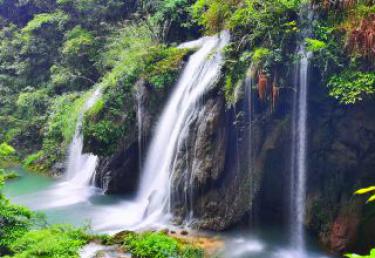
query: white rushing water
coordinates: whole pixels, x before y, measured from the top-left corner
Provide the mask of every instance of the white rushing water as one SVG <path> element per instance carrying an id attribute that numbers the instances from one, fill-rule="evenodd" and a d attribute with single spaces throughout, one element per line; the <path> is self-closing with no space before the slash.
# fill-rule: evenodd
<path id="1" fill-rule="evenodd" d="M 292 152 L 291 197 L 291 215 L 290 219 L 291 227 L 291 234 L 292 248 L 297 252 L 299 257 L 305 257 L 305 250 L 306 252 L 304 225 L 306 204 L 307 162 L 307 150 L 308 146 L 307 135 L 308 103 L 308 82 L 309 60 L 312 54 L 306 50 L 304 40 L 307 37 L 311 36 L 311 25 L 313 17 L 313 13 L 309 5 L 304 5 L 301 10 L 301 17 L 304 27 L 301 33 L 302 41 L 297 52 L 301 59 L 296 67 L 295 84 L 297 91 L 294 101 L 292 138 L 293 142 Z"/>
<path id="2" fill-rule="evenodd" d="M 37 192 L 29 196 L 30 198 L 29 202 L 34 202 L 30 205 L 35 209 L 44 209 L 60 207 L 71 205 L 85 201 L 97 191 L 99 191 L 92 186 L 95 174 L 98 157 L 92 154 L 83 154 L 83 144 L 82 125 L 84 113 L 94 105 L 101 95 L 101 88 L 97 88 L 86 101 L 81 109 L 79 114 L 73 139 L 68 149 L 68 155 L 66 163 L 66 170 L 64 179 L 50 189 L 41 192 Z M 40 202 L 34 203 L 36 198 L 40 198 Z M 27 200 L 25 204 L 29 205 Z"/>
<path id="3" fill-rule="evenodd" d="M 179 48 L 200 48 L 190 58 L 166 106 L 158 123 L 149 149 L 147 154 L 137 198 L 137 203 L 141 203 L 140 208 L 147 223 L 154 222 L 162 219 L 168 214 L 168 210 L 170 197 L 170 187 L 171 167 L 176 155 L 176 151 L 179 141 L 187 132 L 183 129 L 190 117 L 197 111 L 199 107 L 198 103 L 201 99 L 203 95 L 210 87 L 214 86 L 220 75 L 220 71 L 223 62 L 222 49 L 230 41 L 230 34 L 226 31 L 217 36 L 205 37 L 195 41 L 182 44 Z"/>
<path id="4" fill-rule="evenodd" d="M 82 125 L 84 113 L 94 105 L 101 96 L 101 89 L 99 86 L 87 100 L 84 105 L 79 115 L 76 127 L 75 135 L 69 147 L 68 154 L 67 165 L 66 178 L 69 183 L 78 186 L 89 186 L 92 181 L 94 176 L 97 163 L 98 157 L 92 154 L 87 154 L 83 153 L 83 142 Z"/>
<path id="5" fill-rule="evenodd" d="M 307 122 L 308 108 L 307 104 L 308 90 L 308 75 L 309 53 L 305 52 L 303 47 L 299 53 L 301 57 L 299 65 L 298 84 L 299 85 L 295 111 L 296 116 L 293 131 L 294 138 L 293 140 L 295 145 L 293 157 L 294 161 L 293 181 L 292 208 L 292 222 L 294 226 L 292 230 L 292 241 L 295 248 L 302 253 L 305 249 L 304 228 L 305 210 L 306 188 L 306 175 L 307 167 L 306 163 L 307 147 Z"/>

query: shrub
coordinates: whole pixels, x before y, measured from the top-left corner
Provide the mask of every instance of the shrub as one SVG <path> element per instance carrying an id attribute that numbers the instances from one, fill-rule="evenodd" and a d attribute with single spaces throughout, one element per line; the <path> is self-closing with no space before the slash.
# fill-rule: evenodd
<path id="1" fill-rule="evenodd" d="M 14 171 L 6 171 L 5 169 L 1 169 L 0 167 L 0 177 L 2 177 L 5 181 L 8 180 L 13 179 L 19 177 L 19 175 Z"/>
<path id="2" fill-rule="evenodd" d="M 184 257 L 197 258 L 203 257 L 203 252 L 199 249 L 181 243 L 177 240 L 168 236 L 164 233 L 160 232 L 148 232 L 140 234 L 129 234 L 125 237 L 124 246 L 127 249 L 136 257 L 149 258 L 168 258 L 173 257 L 180 258 Z"/>
<path id="3" fill-rule="evenodd" d="M 1 189 L 4 183 L 5 177 L 0 172 L 0 256 L 9 251 L 9 245 L 13 243 L 16 239 L 24 235 L 28 231 L 32 224 L 31 220 L 35 214 L 26 208 L 19 206 L 10 204 L 10 202 L 5 198 L 1 192 Z"/>
<path id="4" fill-rule="evenodd" d="M 43 155 L 43 151 L 39 151 L 39 152 L 34 153 L 27 156 L 23 161 L 23 165 L 26 167 L 28 167 L 34 164 L 41 159 Z"/>
<path id="5" fill-rule="evenodd" d="M 18 258 L 41 257 L 60 258 L 72 258 L 79 257 L 79 249 L 89 241 L 89 237 L 84 229 L 76 229 L 67 225 L 55 225 L 48 228 L 38 230 L 34 230 L 27 232 L 10 244 L 10 250 L 15 254 L 11 257 Z"/>
<path id="6" fill-rule="evenodd" d="M 1 143 L 0 146 L 0 158 L 8 157 L 14 154 L 15 154 L 15 149 L 13 147 L 6 143 Z"/>
<path id="7" fill-rule="evenodd" d="M 150 62 L 151 64 L 146 67 L 144 74 L 145 79 L 157 88 L 164 88 L 170 86 L 176 82 L 181 66 L 184 57 L 191 51 L 188 49 L 169 48 L 161 47 L 156 49 L 151 55 Z"/>

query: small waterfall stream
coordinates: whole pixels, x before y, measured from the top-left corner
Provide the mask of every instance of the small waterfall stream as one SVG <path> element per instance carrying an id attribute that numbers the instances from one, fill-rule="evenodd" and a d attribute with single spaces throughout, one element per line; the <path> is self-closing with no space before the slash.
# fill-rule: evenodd
<path id="1" fill-rule="evenodd" d="M 229 33 L 225 31 L 218 36 L 205 37 L 195 41 L 182 44 L 179 48 L 200 48 L 197 52 L 191 56 L 164 110 L 155 130 L 154 136 L 147 154 L 140 186 L 137 196 L 137 202 L 142 203 L 141 208 L 143 215 L 148 223 L 162 220 L 168 213 L 170 197 L 170 179 L 179 139 L 182 139 L 187 132 L 184 127 L 191 116 L 198 111 L 199 106 L 198 103 L 206 91 L 213 86 L 219 77 L 223 59 L 221 52 L 224 47 L 229 41 L 230 37 Z"/>
<path id="2" fill-rule="evenodd" d="M 305 204 L 306 192 L 306 174 L 307 168 L 306 164 L 307 142 L 307 116 L 308 78 L 308 74 L 309 54 L 302 49 L 300 53 L 302 57 L 299 64 L 299 76 L 298 83 L 299 87 L 296 106 L 294 115 L 296 116 L 293 131 L 294 138 L 293 140 L 295 145 L 294 149 L 293 158 L 294 162 L 292 186 L 293 197 L 292 210 L 292 220 L 295 224 L 292 231 L 292 238 L 293 244 L 299 251 L 303 251 L 305 246 L 304 235 Z"/>
<path id="3" fill-rule="evenodd" d="M 309 61 L 311 53 L 306 50 L 304 42 L 301 42 L 298 51 L 298 55 L 300 56 L 300 60 L 296 68 L 295 84 L 297 91 L 294 101 L 292 138 L 293 142 L 292 150 L 291 185 L 291 212 L 290 216 L 292 249 L 295 249 L 300 256 L 304 256 L 305 250 L 305 239 L 304 226 L 306 203 L 307 158 L 307 149 L 308 145 L 307 138 L 308 99 L 308 81 Z M 309 23 L 302 32 L 303 39 L 307 37 L 311 34 Z M 305 21 L 312 21 L 312 12 L 308 6 L 301 11 L 307 11 L 307 17 Z"/>
<path id="4" fill-rule="evenodd" d="M 68 154 L 66 176 L 67 181 L 72 184 L 76 186 L 89 186 L 94 178 L 95 170 L 97 163 L 98 157 L 92 154 L 83 154 L 83 144 L 82 125 L 84 113 L 93 106 L 100 97 L 101 93 L 101 89 L 99 86 L 94 92 L 88 99 L 85 103 L 78 117 L 76 129 L 74 137 L 69 147 Z"/>

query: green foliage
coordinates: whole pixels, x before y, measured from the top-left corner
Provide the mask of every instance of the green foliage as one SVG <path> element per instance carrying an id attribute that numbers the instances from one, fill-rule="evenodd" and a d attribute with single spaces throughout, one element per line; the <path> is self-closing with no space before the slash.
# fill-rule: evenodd
<path id="1" fill-rule="evenodd" d="M 20 176 L 14 171 L 7 171 L 4 169 L 0 168 L 0 176 L 4 181 L 17 178 L 18 177 Z"/>
<path id="2" fill-rule="evenodd" d="M 92 34 L 88 31 L 84 29 L 80 26 L 75 26 L 71 31 L 67 32 L 67 33 L 66 37 L 67 39 L 64 44 L 62 50 L 63 54 L 76 55 L 83 55 L 93 46 L 94 42 L 94 38 Z"/>
<path id="3" fill-rule="evenodd" d="M 152 32 L 145 24 L 140 24 L 136 25 L 130 25 L 122 29 L 112 36 L 107 46 L 108 50 L 103 55 L 103 69 L 108 69 L 100 84 L 103 89 L 103 96 L 101 100 L 85 113 L 83 127 L 84 138 L 85 144 L 89 150 L 96 154 L 105 155 L 110 155 L 117 149 L 120 139 L 134 131 L 134 125 L 136 117 L 135 110 L 134 88 L 138 79 L 142 79 L 157 89 L 164 89 L 172 85 L 175 81 L 181 68 L 181 64 L 185 56 L 188 54 L 189 50 L 179 49 L 163 45 L 154 40 Z"/>
<path id="4" fill-rule="evenodd" d="M 375 249 L 372 249 L 369 254 L 370 255 L 366 255 L 350 254 L 345 254 L 345 257 L 350 258 L 375 258 Z"/>
<path id="5" fill-rule="evenodd" d="M 293 55 L 295 51 L 296 35 L 299 31 L 300 24 L 297 19 L 301 3 L 299 0 L 293 1 L 287 0 L 283 1 L 279 0 L 235 0 L 231 1 L 211 0 L 203 0 L 197 2 L 193 8 L 196 17 L 200 24 L 204 25 L 207 31 L 213 32 L 223 28 L 230 29 L 232 36 L 232 43 L 227 47 L 226 54 L 226 63 L 224 69 L 225 78 L 222 83 L 226 99 L 229 105 L 235 101 L 235 89 L 245 78 L 247 71 L 252 62 L 257 71 L 261 70 L 271 76 L 276 70 L 278 74 L 289 74 L 288 67 L 292 67 L 284 64 L 293 63 Z M 213 8 L 211 14 L 209 7 Z M 226 18 L 222 20 L 223 15 Z"/>
<path id="6" fill-rule="evenodd" d="M 79 249 L 87 243 L 89 239 L 85 229 L 76 229 L 67 225 L 55 225 L 53 226 L 39 230 L 32 230 L 27 232 L 10 244 L 10 250 L 15 254 L 7 257 L 21 258 L 38 257 L 63 258 L 70 258 L 79 257 Z"/>
<path id="7" fill-rule="evenodd" d="M 24 207 L 11 204 L 4 196 L 1 191 L 5 179 L 10 179 L 16 177 L 15 173 L 5 171 L 0 169 L 0 257 L 28 258 L 32 257 L 49 258 L 64 258 L 79 257 L 78 250 L 92 238 L 86 233 L 86 229 L 82 228 L 76 229 L 67 225 L 58 225 L 40 228 L 43 222 L 41 215 L 35 213 Z"/>
<path id="8" fill-rule="evenodd" d="M 76 123 L 82 107 L 86 99 L 87 99 L 88 93 L 84 93 L 80 98 L 79 95 L 72 93 L 74 94 L 63 95 L 55 99 L 53 104 L 50 108 L 50 115 L 48 119 L 47 137 L 51 137 L 60 140 L 65 143 L 70 143 L 70 142 L 74 135 L 76 127 Z"/>
<path id="9" fill-rule="evenodd" d="M 252 60 L 255 65 L 259 66 L 263 66 L 266 62 L 267 60 L 272 54 L 271 50 L 270 50 L 266 48 L 261 47 L 255 49 L 252 54 Z"/>
<path id="10" fill-rule="evenodd" d="M 150 58 L 150 64 L 145 68 L 144 77 L 150 83 L 157 88 L 165 88 L 175 83 L 179 73 L 183 59 L 190 51 L 189 49 L 167 48 L 162 47 L 156 49 L 151 53 Z"/>
<path id="11" fill-rule="evenodd" d="M 168 236 L 165 233 L 151 232 L 140 234 L 128 234 L 125 238 L 124 247 L 132 253 L 135 257 L 150 258 L 166 258 L 173 257 L 180 258 L 184 257 L 188 258 L 203 258 L 203 254 L 202 250 L 181 243 L 177 240 Z"/>
<path id="12" fill-rule="evenodd" d="M 22 30 L 25 33 L 29 34 L 34 32 L 34 31 L 42 29 L 43 26 L 48 24 L 52 24 L 56 26 L 60 29 L 64 26 L 67 21 L 68 21 L 69 17 L 68 15 L 60 11 L 58 11 L 54 13 L 44 13 L 35 15 L 33 19 L 30 21 L 28 23 Z"/>
<path id="13" fill-rule="evenodd" d="M 344 104 L 353 104 L 357 102 L 362 100 L 366 96 L 375 93 L 375 72 L 365 72 L 346 70 L 340 74 L 332 76 L 328 81 L 328 85 L 330 92 L 329 94 L 337 99 Z"/>
<path id="14" fill-rule="evenodd" d="M 29 167 L 36 164 L 43 156 L 44 155 L 43 151 L 39 151 L 37 152 L 29 155 L 23 160 L 23 164 L 25 167 Z"/>
<path id="15" fill-rule="evenodd" d="M 112 121 L 102 119 L 94 123 L 90 123 L 85 120 L 84 129 L 85 134 L 88 139 L 86 140 L 90 146 L 96 146 L 95 153 L 99 153 L 103 155 L 109 155 L 114 152 L 117 148 L 117 144 L 119 140 L 123 134 L 123 130 L 126 130 L 120 125 L 116 125 L 112 123 Z"/>
<path id="16" fill-rule="evenodd" d="M 115 21 L 121 18 L 128 13 L 128 9 L 132 3 L 125 2 L 122 0 L 108 0 L 104 1 L 100 0 L 56 0 L 57 4 L 63 9 L 70 13 L 74 13 L 79 14 L 80 22 L 88 26 L 97 23 L 113 20 Z"/>
<path id="17" fill-rule="evenodd" d="M 192 13 L 193 17 L 197 20 L 200 25 L 204 26 L 209 33 L 217 33 L 227 27 L 227 23 L 231 16 L 234 8 L 240 1 L 236 0 L 199 0 L 192 6 Z"/>
<path id="18" fill-rule="evenodd" d="M 306 47 L 308 51 L 313 52 L 318 52 L 327 47 L 326 43 L 322 41 L 316 39 L 308 38 L 307 38 L 305 39 L 306 43 Z"/>
<path id="19" fill-rule="evenodd" d="M 11 146 L 5 142 L 0 144 L 0 158 L 5 158 L 10 156 L 14 154 L 15 154 L 15 149 Z"/>
<path id="20" fill-rule="evenodd" d="M 150 14 L 150 15 L 147 21 L 151 26 L 154 34 L 158 39 L 165 40 L 169 40 L 171 39 L 179 41 L 184 39 L 189 33 L 189 29 L 195 25 L 191 17 L 190 12 L 190 8 L 191 0 L 145 0 L 143 4 L 143 11 Z M 178 35 L 175 35 L 176 31 L 178 31 Z"/>
<path id="21" fill-rule="evenodd" d="M 5 177 L 2 170 L 0 174 L 0 256 L 9 251 L 9 245 L 15 241 L 15 240 L 23 235 L 28 231 L 32 224 L 32 219 L 34 215 L 31 211 L 23 207 L 14 205 L 9 202 L 3 195 L 1 192 L 1 189 L 4 183 Z"/>
<path id="22" fill-rule="evenodd" d="M 86 110 L 85 116 L 89 117 L 93 117 L 98 116 L 103 109 L 104 109 L 105 105 L 103 99 L 98 99 L 94 105 L 87 111 Z"/>
<path id="23" fill-rule="evenodd" d="M 16 104 L 19 112 L 20 112 L 22 116 L 28 119 L 35 117 L 33 116 L 43 115 L 47 109 L 50 100 L 46 89 L 38 89 L 40 90 L 29 91 L 20 93 L 17 100 Z"/>
<path id="24" fill-rule="evenodd" d="M 54 163 L 64 158 L 65 156 L 65 152 L 73 137 L 75 132 L 78 118 L 81 113 L 82 107 L 90 93 L 91 92 L 85 92 L 80 94 L 76 93 L 68 94 L 55 98 L 52 104 L 49 108 L 48 113 L 50 114 L 47 120 L 47 123 L 44 129 L 45 132 L 43 142 L 42 150 L 27 157 L 24 161 L 25 166 L 34 168 L 34 170 L 40 170 L 44 171 L 49 169 Z"/>

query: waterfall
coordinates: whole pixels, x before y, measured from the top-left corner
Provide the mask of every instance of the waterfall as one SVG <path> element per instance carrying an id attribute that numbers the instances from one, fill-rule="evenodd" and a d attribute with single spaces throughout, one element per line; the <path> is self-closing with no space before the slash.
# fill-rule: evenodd
<path id="1" fill-rule="evenodd" d="M 75 133 L 72 142 L 69 147 L 67 163 L 66 180 L 70 183 L 76 186 L 86 186 L 90 185 L 94 176 L 95 171 L 97 163 L 98 157 L 92 154 L 83 154 L 83 141 L 82 128 L 83 116 L 85 112 L 93 106 L 100 97 L 101 93 L 101 89 L 99 86 L 87 100 L 84 105 L 80 113 L 78 118 Z"/>
<path id="2" fill-rule="evenodd" d="M 185 43 L 179 46 L 181 48 L 198 48 L 197 52 L 191 56 L 158 122 L 151 144 L 147 153 L 139 190 L 137 196 L 137 201 L 142 203 L 143 216 L 146 217 L 146 221 L 156 221 L 161 219 L 167 215 L 170 207 L 170 182 L 172 171 L 172 166 L 176 156 L 176 152 L 179 142 L 189 132 L 184 127 L 188 122 L 190 117 L 194 114 L 199 111 L 199 102 L 207 90 L 214 86 L 219 78 L 223 60 L 221 52 L 230 39 L 229 32 L 225 31 L 219 35 L 207 37 L 191 42 Z"/>
<path id="3" fill-rule="evenodd" d="M 299 76 L 298 83 L 299 87 L 295 112 L 296 112 L 296 118 L 293 130 L 294 139 L 293 140 L 295 145 L 293 154 L 294 164 L 293 174 L 294 180 L 292 180 L 293 184 L 293 190 L 294 194 L 293 199 L 293 203 L 292 218 L 295 224 L 293 231 L 293 242 L 297 248 L 303 250 L 304 248 L 304 227 L 305 209 L 306 187 L 306 162 L 307 140 L 307 106 L 308 84 L 308 54 L 301 50 L 300 54 L 302 55 L 299 66 Z"/>
<path id="4" fill-rule="evenodd" d="M 294 101 L 292 138 L 293 142 L 292 150 L 291 199 L 291 215 L 290 219 L 291 227 L 292 245 L 300 255 L 303 255 L 305 248 L 304 225 L 305 215 L 307 164 L 306 165 L 307 147 L 307 128 L 308 106 L 308 77 L 309 59 L 312 54 L 305 49 L 304 41 L 299 45 L 298 54 L 301 58 L 296 68 L 295 87 L 296 85 L 297 91 Z M 302 33 L 303 39 L 310 35 L 310 28 L 308 25 Z M 312 21 L 312 13 L 309 8 L 306 8 L 308 21 Z"/>
<path id="5" fill-rule="evenodd" d="M 142 101 L 142 93 L 139 89 L 136 96 L 137 106 L 137 121 L 138 141 L 138 167 L 140 172 L 142 169 L 142 164 L 144 143 L 144 139 L 143 130 L 144 132 L 143 119 L 144 109 Z"/>
<path id="6" fill-rule="evenodd" d="M 247 167 L 249 175 L 253 175 L 254 166 L 255 162 L 253 154 L 253 120 L 254 104 L 252 96 L 253 96 L 254 77 L 253 74 L 253 64 L 251 64 L 247 72 L 245 80 L 245 100 L 244 107 L 246 115 L 246 121 L 248 124 L 247 132 L 248 134 L 247 147 L 248 155 L 247 153 L 248 161 Z M 249 205 L 250 211 L 249 221 L 251 225 L 254 221 L 254 216 L 253 201 L 250 196 L 250 201 Z M 249 194 L 252 196 L 252 192 L 256 187 L 255 180 L 251 180 L 251 186 Z"/>

